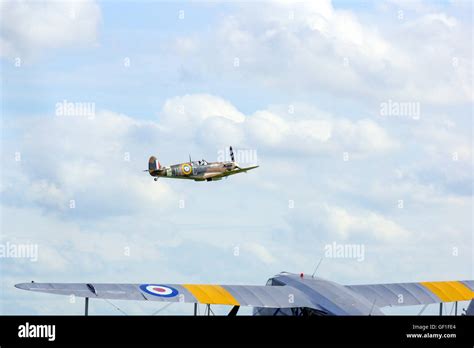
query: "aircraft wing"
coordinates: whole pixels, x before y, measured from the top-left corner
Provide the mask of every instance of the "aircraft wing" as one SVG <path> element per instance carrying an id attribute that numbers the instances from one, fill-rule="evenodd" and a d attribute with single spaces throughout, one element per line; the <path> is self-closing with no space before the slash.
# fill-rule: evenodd
<path id="1" fill-rule="evenodd" d="M 237 170 L 227 171 L 222 173 L 218 172 L 213 172 L 204 174 L 203 176 L 203 180 L 207 179 L 216 178 L 220 178 L 248 171 L 256 168 L 259 167 L 258 164 L 257 166 L 253 166 L 244 168 L 236 169 Z"/>
<path id="2" fill-rule="evenodd" d="M 392 306 L 403 306 L 429 304 L 436 303 L 447 302 L 466 301 L 474 299 L 474 280 L 467 280 L 463 281 L 446 281 L 428 282 L 406 283 L 377 284 L 365 285 L 350 285 L 346 287 L 364 297 L 379 307 Z"/>
<path id="3" fill-rule="evenodd" d="M 243 168 L 241 168 L 226 172 L 223 173 L 222 176 L 228 176 L 248 171 L 259 167 L 257 164 L 256 166 L 252 166 Z"/>
<path id="4" fill-rule="evenodd" d="M 237 285 L 213 285 L 191 284 L 121 284 L 93 283 L 89 284 L 83 283 L 23 283 L 14 285 L 19 289 L 61 295 L 73 295 L 79 297 L 85 297 L 103 299 L 154 301 L 192 303 L 256 307 L 279 308 L 306 307 L 313 308 L 314 306 L 301 291 L 290 286 L 259 286 Z"/>

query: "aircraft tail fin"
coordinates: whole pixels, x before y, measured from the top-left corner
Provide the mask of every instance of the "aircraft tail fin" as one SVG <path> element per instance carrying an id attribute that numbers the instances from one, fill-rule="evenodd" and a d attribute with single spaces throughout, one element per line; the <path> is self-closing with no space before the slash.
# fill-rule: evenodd
<path id="1" fill-rule="evenodd" d="M 155 171 L 160 170 L 161 166 L 161 165 L 157 160 L 155 156 L 151 156 L 149 159 L 148 166 L 148 171 L 151 173 Z"/>

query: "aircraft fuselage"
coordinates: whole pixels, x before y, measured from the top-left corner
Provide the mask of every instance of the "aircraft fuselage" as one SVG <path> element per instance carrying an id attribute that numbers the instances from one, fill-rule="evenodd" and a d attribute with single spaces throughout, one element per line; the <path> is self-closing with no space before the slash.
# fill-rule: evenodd
<path id="1" fill-rule="evenodd" d="M 150 171 L 150 175 L 157 177 L 161 177 L 181 179 L 188 179 L 197 181 L 212 180 L 219 180 L 231 173 L 237 166 L 232 162 L 207 162 L 204 164 L 197 161 L 189 162 L 162 167 L 153 171 Z"/>

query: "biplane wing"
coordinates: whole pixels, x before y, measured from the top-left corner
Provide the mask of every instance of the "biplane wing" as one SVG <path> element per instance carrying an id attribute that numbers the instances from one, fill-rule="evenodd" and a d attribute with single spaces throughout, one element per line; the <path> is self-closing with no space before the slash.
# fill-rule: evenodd
<path id="1" fill-rule="evenodd" d="M 346 287 L 367 299 L 378 307 L 395 306 L 403 306 L 420 305 L 445 302 L 468 301 L 474 299 L 474 280 L 465 280 L 463 281 L 447 281 L 425 282 L 401 283 L 381 284 L 359 285 L 350 285 Z"/>
<path id="2" fill-rule="evenodd" d="M 79 297 L 83 297 L 103 299 L 130 300 L 173 302 L 241 306 L 276 308 L 307 307 L 314 307 L 304 294 L 295 288 L 288 286 L 259 286 L 237 285 L 213 285 L 191 284 L 140 284 L 74 283 L 23 283 L 15 285 L 18 289 L 61 295 L 73 295 Z"/>
<path id="3" fill-rule="evenodd" d="M 155 283 L 137 284 L 75 283 L 23 283 L 15 285 L 19 289 L 61 295 L 73 295 L 78 297 L 104 299 L 178 302 L 213 305 L 248 306 L 262 309 L 265 315 L 274 315 L 275 311 L 265 309 L 276 309 L 290 313 L 299 308 L 320 315 L 382 315 L 381 307 L 392 306 L 426 305 L 436 303 L 467 301 L 474 299 L 474 280 L 380 284 L 358 285 L 344 285 L 320 278 L 282 272 L 269 280 L 266 286 L 242 285 L 173 284 L 159 284 Z"/>

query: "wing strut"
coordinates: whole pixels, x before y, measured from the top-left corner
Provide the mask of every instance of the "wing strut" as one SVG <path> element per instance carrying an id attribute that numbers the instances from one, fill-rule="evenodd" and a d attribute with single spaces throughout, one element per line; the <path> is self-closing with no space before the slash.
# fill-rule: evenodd
<path id="1" fill-rule="evenodd" d="M 89 306 L 89 297 L 85 297 L 85 316 L 88 316 Z"/>
<path id="2" fill-rule="evenodd" d="M 208 304 L 206 306 L 207 311 L 207 315 L 210 316 L 212 312 L 212 315 L 215 315 L 213 311 L 211 310 L 211 306 L 212 305 Z M 206 311 L 205 312 L 206 314 Z"/>
<path id="3" fill-rule="evenodd" d="M 428 304 L 425 304 L 418 314 L 418 316 L 422 314 L 428 306 Z"/>
<path id="4" fill-rule="evenodd" d="M 236 305 L 234 306 L 233 307 L 229 313 L 228 316 L 236 316 L 238 311 L 239 311 L 240 307 L 241 306 Z"/>

